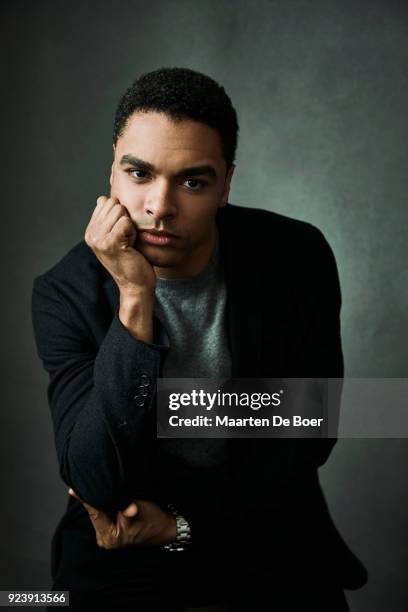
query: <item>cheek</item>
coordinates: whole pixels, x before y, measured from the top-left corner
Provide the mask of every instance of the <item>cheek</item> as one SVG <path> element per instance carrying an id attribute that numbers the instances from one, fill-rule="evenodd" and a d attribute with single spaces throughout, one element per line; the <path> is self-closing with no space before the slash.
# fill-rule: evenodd
<path id="1" fill-rule="evenodd" d="M 123 205 L 130 211 L 143 210 L 143 200 L 140 191 L 135 190 L 126 177 L 115 178 L 115 176 L 112 181 L 111 190 L 111 197 L 116 197 L 122 205 Z"/>
<path id="2" fill-rule="evenodd" d="M 215 214 L 211 208 L 207 208 L 201 211 L 197 211 L 193 214 L 190 214 L 185 217 L 185 221 L 186 225 L 190 228 L 190 232 L 196 236 L 203 236 L 207 234 L 211 229 L 214 223 Z"/>

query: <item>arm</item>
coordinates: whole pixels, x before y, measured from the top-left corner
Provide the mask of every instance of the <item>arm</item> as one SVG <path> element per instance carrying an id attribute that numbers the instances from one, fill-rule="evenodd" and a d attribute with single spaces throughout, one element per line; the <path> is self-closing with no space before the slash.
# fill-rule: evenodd
<path id="1" fill-rule="evenodd" d="M 148 307 L 122 299 L 106 335 L 98 350 L 79 325 L 51 278 L 42 276 L 35 279 L 32 296 L 32 318 L 38 354 L 49 376 L 48 397 L 54 428 L 57 453 L 62 479 L 82 498 L 97 508 L 110 512 L 126 507 L 135 498 L 152 498 L 152 493 L 145 480 L 154 432 L 155 417 L 154 413 L 155 381 L 159 371 L 161 357 L 167 348 L 137 338 L 149 339 L 149 328 L 139 324 L 149 313 Z"/>
<path id="2" fill-rule="evenodd" d="M 341 324 L 340 315 L 342 298 L 337 267 L 334 255 L 330 246 L 321 232 L 317 228 L 312 228 L 309 257 L 299 285 L 298 301 L 299 306 L 297 342 L 295 350 L 296 357 L 293 377 L 306 378 L 335 378 L 342 379 L 344 375 L 344 363 L 341 340 Z M 317 468 L 325 463 L 337 441 L 337 437 L 317 439 L 298 439 L 295 449 L 295 465 L 299 472 L 310 467 Z M 337 417 L 341 398 L 337 397 L 337 404 L 333 400 L 330 406 L 331 417 Z M 321 382 L 321 401 L 325 403 L 326 381 Z"/>
<path id="3" fill-rule="evenodd" d="M 155 383 L 160 367 L 160 347 L 151 343 L 153 331 L 153 309 L 156 279 L 153 267 L 135 247 L 137 230 L 126 208 L 114 197 L 100 196 L 85 231 L 85 241 L 119 288 L 119 305 L 106 335 L 98 349 L 83 320 L 64 300 L 64 288 L 51 273 L 34 281 L 32 301 L 32 314 L 39 355 L 50 377 L 48 397 L 52 415 L 61 476 L 80 498 L 99 510 L 113 513 L 128 506 L 135 497 L 151 497 L 152 487 L 146 482 L 154 438 L 155 409 Z"/>

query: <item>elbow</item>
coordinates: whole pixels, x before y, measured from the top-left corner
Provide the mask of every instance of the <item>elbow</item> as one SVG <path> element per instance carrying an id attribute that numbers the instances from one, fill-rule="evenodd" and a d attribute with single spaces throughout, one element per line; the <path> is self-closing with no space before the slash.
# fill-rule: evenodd
<path id="1" fill-rule="evenodd" d="M 129 486 L 124 480 L 114 463 L 110 463 L 105 460 L 102 464 L 96 464 L 88 458 L 84 461 L 73 452 L 68 443 L 59 459 L 59 472 L 62 479 L 68 488 L 72 488 L 78 498 L 95 508 L 109 514 L 113 514 L 127 507 L 135 498 Z"/>

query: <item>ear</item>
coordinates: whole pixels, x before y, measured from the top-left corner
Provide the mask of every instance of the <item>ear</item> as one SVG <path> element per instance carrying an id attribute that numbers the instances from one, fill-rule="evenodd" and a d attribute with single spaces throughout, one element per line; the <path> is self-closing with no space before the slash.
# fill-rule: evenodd
<path id="1" fill-rule="evenodd" d="M 223 207 L 227 204 L 230 190 L 232 177 L 235 169 L 235 164 L 232 164 L 229 170 L 225 179 L 223 190 L 219 207 Z"/>

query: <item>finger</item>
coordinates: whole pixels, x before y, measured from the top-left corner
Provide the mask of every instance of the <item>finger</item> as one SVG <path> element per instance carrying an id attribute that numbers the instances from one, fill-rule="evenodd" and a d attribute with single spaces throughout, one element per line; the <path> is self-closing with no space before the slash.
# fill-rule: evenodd
<path id="1" fill-rule="evenodd" d="M 101 196 L 101 197 L 97 199 L 97 204 L 94 210 L 93 222 L 97 222 L 98 226 L 102 226 L 101 225 L 114 207 L 119 204 L 118 198 L 114 197 L 106 198 L 105 196 Z"/>
<path id="2" fill-rule="evenodd" d="M 130 216 L 126 208 L 118 202 L 116 202 L 106 215 L 104 219 L 100 223 L 101 230 L 104 235 L 112 231 L 112 230 L 119 219 L 124 218 L 130 219 Z"/>
<path id="3" fill-rule="evenodd" d="M 109 200 L 110 199 L 106 196 L 101 196 L 97 197 L 96 204 L 91 219 L 92 222 L 96 220 L 100 215 L 106 204 Z"/>
<path id="4" fill-rule="evenodd" d="M 131 544 L 134 545 L 139 543 L 140 535 L 144 527 L 144 523 L 136 517 L 126 517 L 122 512 L 118 512 L 117 517 L 116 526 L 118 534 L 122 534 L 127 544 Z"/>
<path id="5" fill-rule="evenodd" d="M 71 496 L 75 498 L 82 503 L 86 510 L 95 517 L 97 516 L 99 512 L 98 510 L 87 503 L 78 496 L 72 488 L 68 488 L 70 489 L 68 491 Z"/>
<path id="6" fill-rule="evenodd" d="M 138 506 L 133 502 L 126 508 L 122 511 L 121 512 L 122 515 L 127 518 L 134 518 L 138 513 Z"/>
<path id="7" fill-rule="evenodd" d="M 108 200 L 109 199 L 108 196 L 106 196 L 102 195 L 98 197 L 96 201 L 97 205 L 105 204 Z"/>
<path id="8" fill-rule="evenodd" d="M 84 507 L 87 511 L 93 524 L 95 529 L 102 533 L 106 532 L 113 524 L 111 520 L 107 514 L 95 508 L 83 500 L 70 488 L 68 492 L 72 496 L 82 503 Z"/>
<path id="9" fill-rule="evenodd" d="M 69 487 L 68 492 L 69 494 L 76 499 L 81 502 L 84 506 L 93 510 L 95 510 L 94 508 L 82 500 L 71 487 L 70 489 Z"/>
<path id="10" fill-rule="evenodd" d="M 118 539 L 120 532 L 107 514 L 83 502 L 83 504 L 88 513 L 96 533 L 98 544 L 104 546 L 109 547 Z"/>
<path id="11" fill-rule="evenodd" d="M 94 240 L 98 238 L 100 225 L 106 213 L 110 211 L 116 203 L 116 199 L 108 198 L 105 196 L 99 196 L 97 199 L 97 203 L 95 208 L 90 219 L 86 228 L 84 236 L 86 242 L 90 247 Z"/>
<path id="12" fill-rule="evenodd" d="M 135 226 L 129 216 L 123 216 L 118 219 L 116 223 L 110 231 L 109 236 L 115 244 L 119 245 L 120 248 L 125 248 L 133 245 L 136 239 L 137 231 Z"/>

